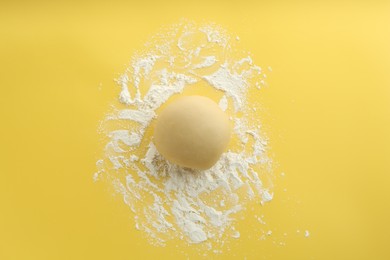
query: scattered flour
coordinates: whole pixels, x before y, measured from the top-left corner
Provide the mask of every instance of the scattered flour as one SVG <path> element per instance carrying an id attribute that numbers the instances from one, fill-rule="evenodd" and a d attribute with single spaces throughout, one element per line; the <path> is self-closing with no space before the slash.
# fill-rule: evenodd
<path id="1" fill-rule="evenodd" d="M 225 95 L 224 95 L 219 102 L 219 107 L 224 111 L 226 111 L 228 107 L 228 101 Z"/>
<path id="2" fill-rule="evenodd" d="M 265 190 L 267 189 L 263 190 L 262 195 L 262 200 L 263 204 L 264 202 L 268 202 L 272 200 L 273 198 L 273 193 L 271 193 L 267 190 Z"/>
<path id="3" fill-rule="evenodd" d="M 247 201 L 254 200 L 262 204 L 273 199 L 272 182 L 263 183 L 262 176 L 272 175 L 272 162 L 267 155 L 267 141 L 260 129 L 260 123 L 254 118 L 248 118 L 247 110 L 253 111 L 246 101 L 248 91 L 251 86 L 258 86 L 264 78 L 260 68 L 254 64 L 249 56 L 235 57 L 231 47 L 231 38 L 227 32 L 215 25 L 197 26 L 192 23 L 173 27 L 163 34 L 158 34 L 145 46 L 150 46 L 148 50 L 133 57 L 131 65 L 117 81 L 121 89 L 119 96 L 120 104 L 114 105 L 114 111 L 107 115 L 103 121 L 101 130 L 107 141 L 102 159 L 97 162 L 98 171 L 94 176 L 95 181 L 104 178 L 110 181 L 134 214 L 135 228 L 144 232 L 154 245 L 164 245 L 167 241 L 176 238 L 192 243 L 206 242 L 209 248 L 211 241 L 222 246 L 225 238 L 232 237 L 238 239 L 241 233 L 235 229 L 236 215 L 245 208 Z M 210 169 L 202 172 L 182 168 L 165 161 L 159 154 L 155 147 L 149 130 L 157 114 L 156 110 L 170 98 L 197 83 L 201 83 L 221 94 L 219 106 L 229 114 L 239 143 L 222 155 L 219 161 Z M 271 230 L 266 235 L 272 235 Z"/>

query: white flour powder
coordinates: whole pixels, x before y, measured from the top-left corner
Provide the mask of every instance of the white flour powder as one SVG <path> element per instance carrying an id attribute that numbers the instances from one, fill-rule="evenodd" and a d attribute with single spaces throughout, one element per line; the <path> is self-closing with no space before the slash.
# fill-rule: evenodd
<path id="1" fill-rule="evenodd" d="M 264 78 L 261 70 L 247 54 L 240 56 L 235 50 L 231 38 L 227 32 L 215 25 L 197 26 L 190 23 L 173 27 L 156 36 L 147 44 L 144 52 L 133 57 L 131 65 L 117 81 L 121 88 L 119 100 L 122 104 L 114 105 L 114 110 L 103 120 L 101 130 L 107 141 L 102 159 L 97 162 L 98 171 L 95 175 L 95 180 L 105 178 L 112 182 L 117 192 L 123 195 L 124 200 L 134 214 L 135 227 L 143 231 L 154 245 L 163 245 L 170 240 L 176 238 L 193 243 L 206 242 L 210 248 L 212 243 L 223 244 L 227 237 L 240 238 L 240 233 L 234 227 L 236 213 L 243 210 L 248 201 L 254 200 L 262 204 L 273 199 L 272 186 L 268 177 L 272 170 L 272 161 L 266 156 L 267 140 L 260 130 L 259 121 L 255 118 L 248 118 L 248 111 L 253 107 L 248 107 L 247 92 L 253 86 L 261 86 Z M 170 98 L 190 88 L 195 89 L 202 86 L 209 88 L 220 95 L 219 106 L 228 113 L 234 127 L 234 136 L 236 144 L 231 147 L 211 169 L 202 172 L 181 168 L 166 161 L 158 154 L 151 136 L 153 121 L 158 114 L 156 110 Z M 267 177 L 266 182 L 262 181 L 261 176 Z"/>

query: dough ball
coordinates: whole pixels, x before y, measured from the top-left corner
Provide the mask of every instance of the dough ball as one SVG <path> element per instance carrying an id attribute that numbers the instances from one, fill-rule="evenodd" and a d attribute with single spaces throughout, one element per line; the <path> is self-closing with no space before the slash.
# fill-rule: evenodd
<path id="1" fill-rule="evenodd" d="M 210 168 L 216 163 L 226 148 L 229 142 L 231 133 L 228 117 L 213 100 L 200 96 L 186 96 L 175 101 L 167 106 L 158 117 L 154 133 L 154 141 L 157 149 L 161 155 L 171 162 L 184 167 L 203 170 Z"/>

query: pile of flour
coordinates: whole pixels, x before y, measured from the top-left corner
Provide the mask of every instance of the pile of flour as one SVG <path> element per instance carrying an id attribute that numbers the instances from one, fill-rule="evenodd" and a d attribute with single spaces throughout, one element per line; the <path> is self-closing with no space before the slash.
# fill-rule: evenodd
<path id="1" fill-rule="evenodd" d="M 253 115 L 256 108 L 248 105 L 247 96 L 249 88 L 261 89 L 265 76 L 261 68 L 255 65 L 248 53 L 238 52 L 234 47 L 239 38 L 230 36 L 224 29 L 214 25 L 198 25 L 186 23 L 171 27 L 156 35 L 145 45 L 145 49 L 132 58 L 130 67 L 116 80 L 120 88 L 119 101 L 102 121 L 100 130 L 106 141 L 103 156 L 97 163 L 98 171 L 94 176 L 95 180 L 106 179 L 112 183 L 116 191 L 122 195 L 125 202 L 133 212 L 135 228 L 144 232 L 154 245 L 165 245 L 169 240 L 179 239 L 192 243 L 223 243 L 228 237 L 239 238 L 241 234 L 235 227 L 238 212 L 243 211 L 247 202 L 251 200 L 262 204 L 273 199 L 272 183 L 269 179 L 272 172 L 272 162 L 267 155 L 267 139 L 263 134 L 258 118 L 248 118 L 251 110 Z M 157 110 L 173 96 L 177 96 L 190 89 L 205 88 L 209 88 L 219 96 L 217 101 L 222 110 L 226 111 L 234 127 L 233 142 L 230 148 L 211 169 L 204 171 L 196 171 L 179 167 L 168 162 L 161 157 L 154 146 L 152 136 L 154 119 L 158 116 Z"/>

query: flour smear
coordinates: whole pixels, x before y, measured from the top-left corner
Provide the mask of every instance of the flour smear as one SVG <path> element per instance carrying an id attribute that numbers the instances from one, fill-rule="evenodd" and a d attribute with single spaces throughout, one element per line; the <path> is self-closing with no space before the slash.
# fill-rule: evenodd
<path id="1" fill-rule="evenodd" d="M 260 67 L 256 66 L 248 53 L 238 50 L 236 46 L 239 38 L 231 35 L 221 27 L 212 24 L 202 25 L 187 22 L 164 29 L 158 34 L 151 38 L 142 51 L 134 55 L 127 70 L 116 80 L 120 88 L 119 100 L 103 120 L 99 129 L 106 143 L 101 160 L 97 161 L 98 172 L 93 176 L 95 180 L 108 180 L 122 197 L 132 212 L 135 228 L 142 231 L 153 245 L 165 246 L 170 241 L 179 239 L 189 244 L 200 244 L 217 252 L 230 239 L 240 239 L 240 231 L 235 227 L 250 201 L 259 207 L 273 199 L 272 172 L 272 161 L 267 154 L 267 139 L 262 130 L 261 123 L 256 115 L 256 105 L 248 102 L 248 91 L 261 91 L 264 84 L 265 75 Z M 207 88 L 216 95 L 214 99 L 229 116 L 233 127 L 233 140 L 228 150 L 212 168 L 205 171 L 198 171 L 182 168 L 166 161 L 160 156 L 153 143 L 153 124 L 160 107 L 170 99 L 184 94 L 190 89 L 192 94 Z"/>

